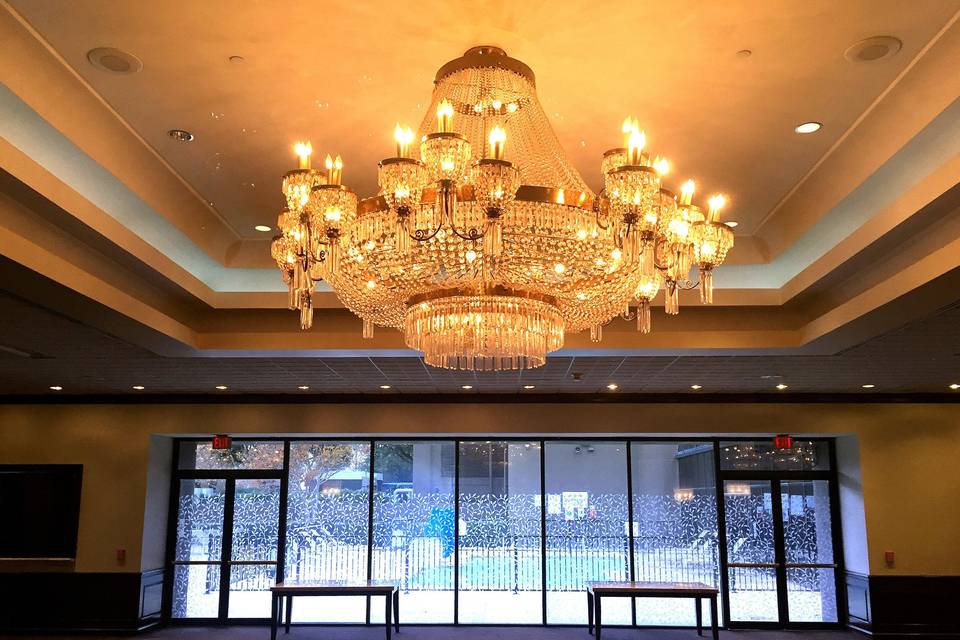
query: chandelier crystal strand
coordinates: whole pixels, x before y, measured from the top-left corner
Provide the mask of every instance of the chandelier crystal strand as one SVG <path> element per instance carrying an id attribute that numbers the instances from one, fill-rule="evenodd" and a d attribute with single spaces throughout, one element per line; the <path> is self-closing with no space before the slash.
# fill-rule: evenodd
<path id="1" fill-rule="evenodd" d="M 602 340 L 602 326 L 636 303 L 639 332 L 649 332 L 651 303 L 661 287 L 667 288 L 667 313 L 676 313 L 679 288 L 692 288 L 689 271 L 697 263 L 702 275 L 720 264 L 733 242 L 727 226 L 705 218 L 691 202 L 692 186 L 681 190 L 680 200 L 662 186 L 670 165 L 663 159 L 648 156 L 646 135 L 632 118 L 623 123 L 624 146 L 606 152 L 601 161 L 605 189 L 594 196 L 565 156 L 536 96 L 534 74 L 527 66 L 493 47 L 477 47 L 443 66 L 437 74 L 431 103 L 417 134 L 399 124 L 395 128 L 396 155 L 378 164 L 378 196 L 361 201 L 341 183 L 343 161 L 326 156 L 326 173 L 311 169 L 306 145 L 298 145 L 299 168 L 283 178 L 288 210 L 281 215 L 271 252 L 290 290 L 289 301 L 308 325 L 316 279 L 325 278 L 345 306 L 363 319 L 363 337 L 371 337 L 374 324 L 402 329 L 407 346 L 422 351 L 427 364 L 455 369 L 492 370 L 542 366 L 548 353 L 562 347 L 565 334 L 589 330 L 592 341 Z M 722 235 L 711 257 L 712 240 Z"/>

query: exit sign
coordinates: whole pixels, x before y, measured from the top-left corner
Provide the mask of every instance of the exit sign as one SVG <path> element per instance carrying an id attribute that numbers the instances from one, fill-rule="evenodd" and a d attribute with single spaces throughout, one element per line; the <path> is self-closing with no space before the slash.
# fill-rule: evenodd
<path id="1" fill-rule="evenodd" d="M 792 449 L 792 437 L 788 434 L 777 434 L 773 440 L 774 448 L 778 450 L 787 450 Z"/>
<path id="2" fill-rule="evenodd" d="M 217 450 L 223 450 L 230 449 L 232 445 L 232 440 L 230 436 L 225 434 L 217 434 L 213 436 L 212 443 L 212 449 Z"/>

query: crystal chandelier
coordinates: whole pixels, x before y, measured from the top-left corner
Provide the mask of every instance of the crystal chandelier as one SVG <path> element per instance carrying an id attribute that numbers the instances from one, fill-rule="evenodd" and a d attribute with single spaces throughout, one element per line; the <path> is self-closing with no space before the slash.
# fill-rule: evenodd
<path id="1" fill-rule="evenodd" d="M 602 155 L 603 190 L 595 196 L 566 158 L 536 97 L 533 70 L 496 47 L 475 47 L 438 70 L 431 104 L 417 134 L 397 124 L 395 156 L 378 163 L 379 195 L 362 200 L 342 183 L 342 159 L 326 156 L 325 171 L 312 168 L 310 143 L 296 144 L 299 166 L 282 178 L 287 207 L 280 215 L 271 251 L 289 288 L 289 306 L 300 311 L 301 329 L 312 327 L 312 295 L 319 280 L 327 280 L 343 304 L 363 320 L 363 336 L 370 339 L 375 325 L 401 329 L 408 347 L 421 351 L 427 364 L 451 369 L 494 370 L 538 367 L 545 363 L 547 354 L 563 347 L 565 333 L 589 330 L 593 341 L 601 340 L 603 325 L 618 316 L 637 320 L 638 331 L 649 333 L 651 300 L 663 289 L 667 314 L 679 313 L 679 290 L 700 287 L 702 303 L 712 303 L 712 273 L 734 244 L 732 229 L 716 220 L 725 198 L 713 196 L 706 213 L 692 203 L 693 181 L 685 182 L 678 197 L 661 185 L 670 165 L 646 152 L 646 138 L 635 120 L 627 118 L 622 129 L 625 145 Z M 691 278 L 696 265 L 699 284 Z"/>

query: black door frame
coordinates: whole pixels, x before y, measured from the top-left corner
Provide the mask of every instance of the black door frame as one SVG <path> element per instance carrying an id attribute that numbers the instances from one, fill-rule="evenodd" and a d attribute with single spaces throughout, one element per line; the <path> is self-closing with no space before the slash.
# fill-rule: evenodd
<path id="1" fill-rule="evenodd" d="M 836 461 L 835 438 L 803 438 L 804 441 L 824 442 L 828 444 L 829 468 L 825 470 L 793 470 L 789 471 L 767 470 L 760 471 L 738 470 L 722 470 L 720 462 L 720 442 L 742 442 L 759 441 L 756 437 L 718 439 L 715 447 L 718 503 L 718 533 L 720 538 L 721 574 L 723 589 L 723 616 L 728 629 L 828 629 L 845 627 L 847 614 L 845 592 L 842 535 L 839 507 L 839 492 Z M 827 480 L 830 501 L 831 539 L 834 561 L 833 566 L 837 616 L 837 622 L 794 622 L 789 620 L 787 594 L 786 567 L 781 490 L 781 482 L 791 480 Z M 775 562 L 778 604 L 778 621 L 732 621 L 730 615 L 729 580 L 729 565 L 727 556 L 726 515 L 724 492 L 725 481 L 767 481 L 771 483 L 771 493 Z"/>
<path id="2" fill-rule="evenodd" d="M 287 483 L 289 458 L 289 442 L 284 443 L 283 465 L 281 469 L 236 470 L 202 469 L 177 469 L 181 442 L 190 442 L 192 438 L 174 441 L 173 461 L 175 466 L 171 474 L 170 496 L 163 606 L 163 617 L 167 622 L 197 624 L 232 624 L 261 623 L 265 618 L 229 618 L 229 603 L 231 567 L 237 564 L 273 564 L 269 562 L 245 562 L 232 560 L 234 513 L 237 480 L 251 479 L 258 480 L 279 480 L 280 486 L 278 517 L 278 539 L 276 567 L 276 578 L 278 582 L 283 580 L 285 561 Z M 177 526 L 179 511 L 179 487 L 181 481 L 192 479 L 225 480 L 223 523 L 219 561 L 179 561 L 175 560 Z M 203 618 L 172 618 L 173 586 L 176 566 L 200 564 L 220 567 L 218 616 Z"/>

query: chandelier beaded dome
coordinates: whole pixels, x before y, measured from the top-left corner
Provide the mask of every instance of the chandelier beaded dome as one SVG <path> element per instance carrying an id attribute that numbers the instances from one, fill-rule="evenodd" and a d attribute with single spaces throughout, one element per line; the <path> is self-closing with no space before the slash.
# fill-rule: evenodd
<path id="1" fill-rule="evenodd" d="M 301 329 L 311 328 L 316 282 L 326 280 L 344 305 L 363 320 L 363 337 L 371 338 L 375 324 L 402 330 L 407 347 L 421 351 L 427 364 L 444 368 L 480 371 L 539 367 L 545 363 L 547 354 L 563 347 L 565 334 L 589 330 L 593 341 L 602 339 L 602 326 L 618 316 L 637 320 L 638 331 L 651 331 L 650 302 L 663 288 L 667 314 L 679 313 L 679 290 L 697 287 L 691 276 L 696 265 L 702 303 L 712 303 L 712 273 L 735 243 L 731 229 L 716 219 L 725 198 L 714 196 L 706 213 L 692 203 L 694 183 L 687 180 L 678 196 L 662 186 L 669 164 L 647 153 L 645 135 L 629 117 L 623 124 L 624 147 L 608 150 L 601 159 L 604 188 L 595 196 L 566 158 L 536 96 L 533 70 L 496 47 L 475 47 L 438 70 L 431 104 L 418 132 L 396 125 L 396 155 L 378 163 L 379 195 L 362 200 L 342 183 L 342 159 L 326 156 L 325 171 L 312 168 L 310 143 L 296 144 L 299 166 L 282 178 L 287 209 L 280 214 L 271 252 L 289 288 L 289 306 L 300 311 Z"/>

